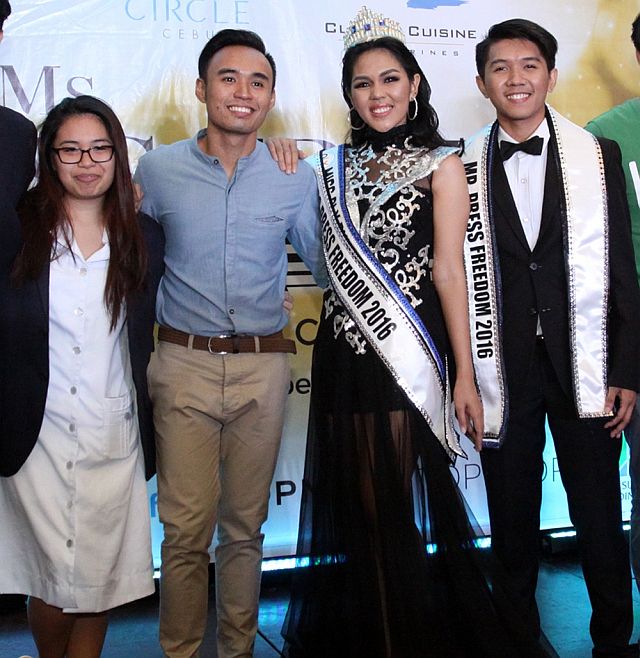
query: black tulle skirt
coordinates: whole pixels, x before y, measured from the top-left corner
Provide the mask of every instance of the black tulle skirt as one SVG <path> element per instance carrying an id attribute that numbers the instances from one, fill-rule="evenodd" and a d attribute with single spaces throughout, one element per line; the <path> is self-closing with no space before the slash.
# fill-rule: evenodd
<path id="1" fill-rule="evenodd" d="M 292 578 L 291 601 L 283 627 L 285 654 L 291 658 L 419 658 L 474 657 L 519 658 L 555 655 L 546 642 L 529 636 L 509 609 L 497 611 L 492 592 L 490 554 L 475 541 L 481 534 L 454 480 L 446 454 L 424 420 L 407 401 L 378 357 L 370 350 L 358 356 L 342 337 L 334 338 L 330 322 L 321 322 L 314 352 L 312 379 L 313 383 L 297 554 L 309 566 L 297 569 Z"/>

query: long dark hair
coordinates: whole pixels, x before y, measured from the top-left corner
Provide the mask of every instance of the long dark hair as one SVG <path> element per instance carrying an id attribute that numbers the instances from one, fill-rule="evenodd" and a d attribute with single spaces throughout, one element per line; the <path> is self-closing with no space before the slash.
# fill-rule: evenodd
<path id="1" fill-rule="evenodd" d="M 110 256 L 103 300 L 111 315 L 111 328 L 114 329 L 125 305 L 131 302 L 134 294 L 144 286 L 147 263 L 147 255 L 135 207 L 133 186 L 128 161 L 126 140 L 121 124 L 113 111 L 106 103 L 92 96 L 83 95 L 75 98 L 66 98 L 51 110 L 41 127 L 38 146 L 39 172 L 37 185 L 27 193 L 18 210 L 23 230 L 23 246 L 14 263 L 13 278 L 18 284 L 37 277 L 54 256 L 53 247 L 59 231 L 63 234 L 70 249 L 72 240 L 67 214 L 63 202 L 65 191 L 58 177 L 54 163 L 53 146 L 60 128 L 71 117 L 88 114 L 96 116 L 105 127 L 114 147 L 115 170 L 113 183 L 105 195 L 104 209 L 105 227 L 109 238 Z"/>
<path id="2" fill-rule="evenodd" d="M 427 79 L 411 51 L 400 40 L 390 37 L 384 37 L 359 44 L 347 49 L 343 57 L 342 76 L 342 91 L 344 99 L 350 108 L 350 120 L 352 125 L 358 125 L 362 123 L 362 119 L 351 105 L 351 85 L 355 63 L 363 53 L 376 49 L 383 49 L 389 51 L 399 62 L 410 80 L 416 74 L 420 74 L 420 81 L 416 98 L 418 105 L 418 110 L 415 119 L 407 119 L 407 123 L 414 145 L 434 148 L 443 145 L 445 141 L 438 131 L 439 122 L 436 112 L 430 103 L 431 89 Z M 359 146 L 367 140 L 366 129 L 361 131 L 351 131 L 351 143 L 355 146 Z"/>

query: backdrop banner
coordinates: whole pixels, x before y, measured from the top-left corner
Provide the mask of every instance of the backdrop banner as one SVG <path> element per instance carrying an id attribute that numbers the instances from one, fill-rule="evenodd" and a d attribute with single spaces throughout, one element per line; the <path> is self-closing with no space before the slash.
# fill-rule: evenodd
<path id="1" fill-rule="evenodd" d="M 0 49 L 0 103 L 30 117 L 37 125 L 57 102 L 68 95 L 93 94 L 111 103 L 126 129 L 132 167 L 146 150 L 192 136 L 206 121 L 204 108 L 194 96 L 198 56 L 206 41 L 222 28 L 241 28 L 259 32 L 277 62 L 277 103 L 264 125 L 261 136 L 290 136 L 307 153 L 345 141 L 347 112 L 339 87 L 343 31 L 364 0 L 117 0 L 12 0 L 13 13 L 5 25 L 5 37 Z M 519 16 L 538 22 L 554 33 L 559 43 L 559 82 L 549 102 L 566 116 L 581 125 L 613 105 L 640 93 L 640 73 L 629 37 L 631 23 L 639 9 L 635 0 L 452 0 L 369 0 L 366 5 L 398 20 L 431 85 L 443 133 L 450 139 L 471 135 L 494 118 L 494 110 L 475 85 L 475 46 L 493 23 Z M 288 330 L 297 343 L 298 353 L 293 359 L 287 419 L 279 462 L 274 480 L 265 541 L 265 556 L 291 555 L 295 548 L 305 448 L 311 354 L 320 308 L 320 292 L 296 255 L 290 251 L 288 284 L 296 302 Z M 542 528 L 564 527 L 571 525 L 552 443 L 548 441 L 545 457 Z M 479 458 L 468 443 L 469 459 L 458 459 L 453 469 L 456 479 L 482 527 L 489 527 Z M 158 563 L 162 529 L 158 519 L 154 479 L 148 484 L 153 526 L 154 560 Z M 628 453 L 625 447 L 620 465 L 624 516 L 628 518 L 631 498 L 628 474 Z"/>

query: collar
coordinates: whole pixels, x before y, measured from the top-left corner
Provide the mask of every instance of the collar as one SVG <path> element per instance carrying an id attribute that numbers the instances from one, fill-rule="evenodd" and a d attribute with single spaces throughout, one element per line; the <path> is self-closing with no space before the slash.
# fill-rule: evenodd
<path id="1" fill-rule="evenodd" d="M 550 132 L 546 117 L 545 117 L 534 132 L 526 138 L 527 139 L 534 136 L 540 136 L 543 140 L 542 154 L 544 154 L 546 148 L 547 148 L 550 137 Z M 499 125 L 498 130 L 498 143 L 505 141 L 517 143 L 519 141 L 526 141 L 524 140 L 517 140 L 509 135 L 503 128 L 503 127 Z"/>
<path id="2" fill-rule="evenodd" d="M 381 152 L 387 147 L 391 146 L 399 148 L 404 148 L 407 137 L 410 135 L 407 123 L 394 127 L 385 132 L 379 132 L 367 126 L 365 129 L 366 140 L 371 146 L 375 152 Z"/>
<path id="3" fill-rule="evenodd" d="M 203 138 L 207 135 L 207 128 L 201 128 L 191 140 L 191 148 L 192 152 L 209 164 L 218 164 L 219 160 L 219 155 L 209 155 L 202 150 L 199 145 L 199 140 Z M 238 164 L 243 163 L 243 166 L 259 159 L 264 155 L 264 151 L 268 148 L 259 140 L 257 140 L 256 145 L 252 152 L 246 156 L 241 157 L 238 161 Z"/>
<path id="4" fill-rule="evenodd" d="M 73 256 L 83 262 L 93 262 L 109 260 L 110 254 L 110 250 L 107 228 L 103 229 L 102 240 L 103 246 L 95 252 L 87 259 L 85 259 L 73 235 L 70 249 L 67 243 L 64 231 L 62 227 L 58 227 L 54 249 L 57 256 L 61 256 L 70 250 Z"/>

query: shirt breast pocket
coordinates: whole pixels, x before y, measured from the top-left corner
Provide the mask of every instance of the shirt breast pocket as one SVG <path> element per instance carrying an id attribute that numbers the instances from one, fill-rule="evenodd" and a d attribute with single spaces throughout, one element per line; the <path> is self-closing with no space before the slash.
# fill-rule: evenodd
<path id="1" fill-rule="evenodd" d="M 282 255 L 287 233 L 287 220 L 281 216 L 273 215 L 255 215 L 250 216 L 251 218 L 246 226 L 247 230 L 242 241 L 247 245 L 252 245 L 253 257 L 260 260 L 263 265 L 270 267 L 279 262 Z"/>
<path id="2" fill-rule="evenodd" d="M 110 459 L 124 459 L 132 453 L 137 441 L 137 434 L 135 426 L 136 417 L 133 398 L 130 392 L 122 396 L 103 399 L 103 423 L 104 437 L 103 452 L 104 456 Z"/>
<path id="3" fill-rule="evenodd" d="M 258 216 L 253 218 L 253 222 L 259 225 L 267 226 L 282 227 L 285 223 L 285 219 L 281 217 L 274 215 L 269 216 Z"/>

